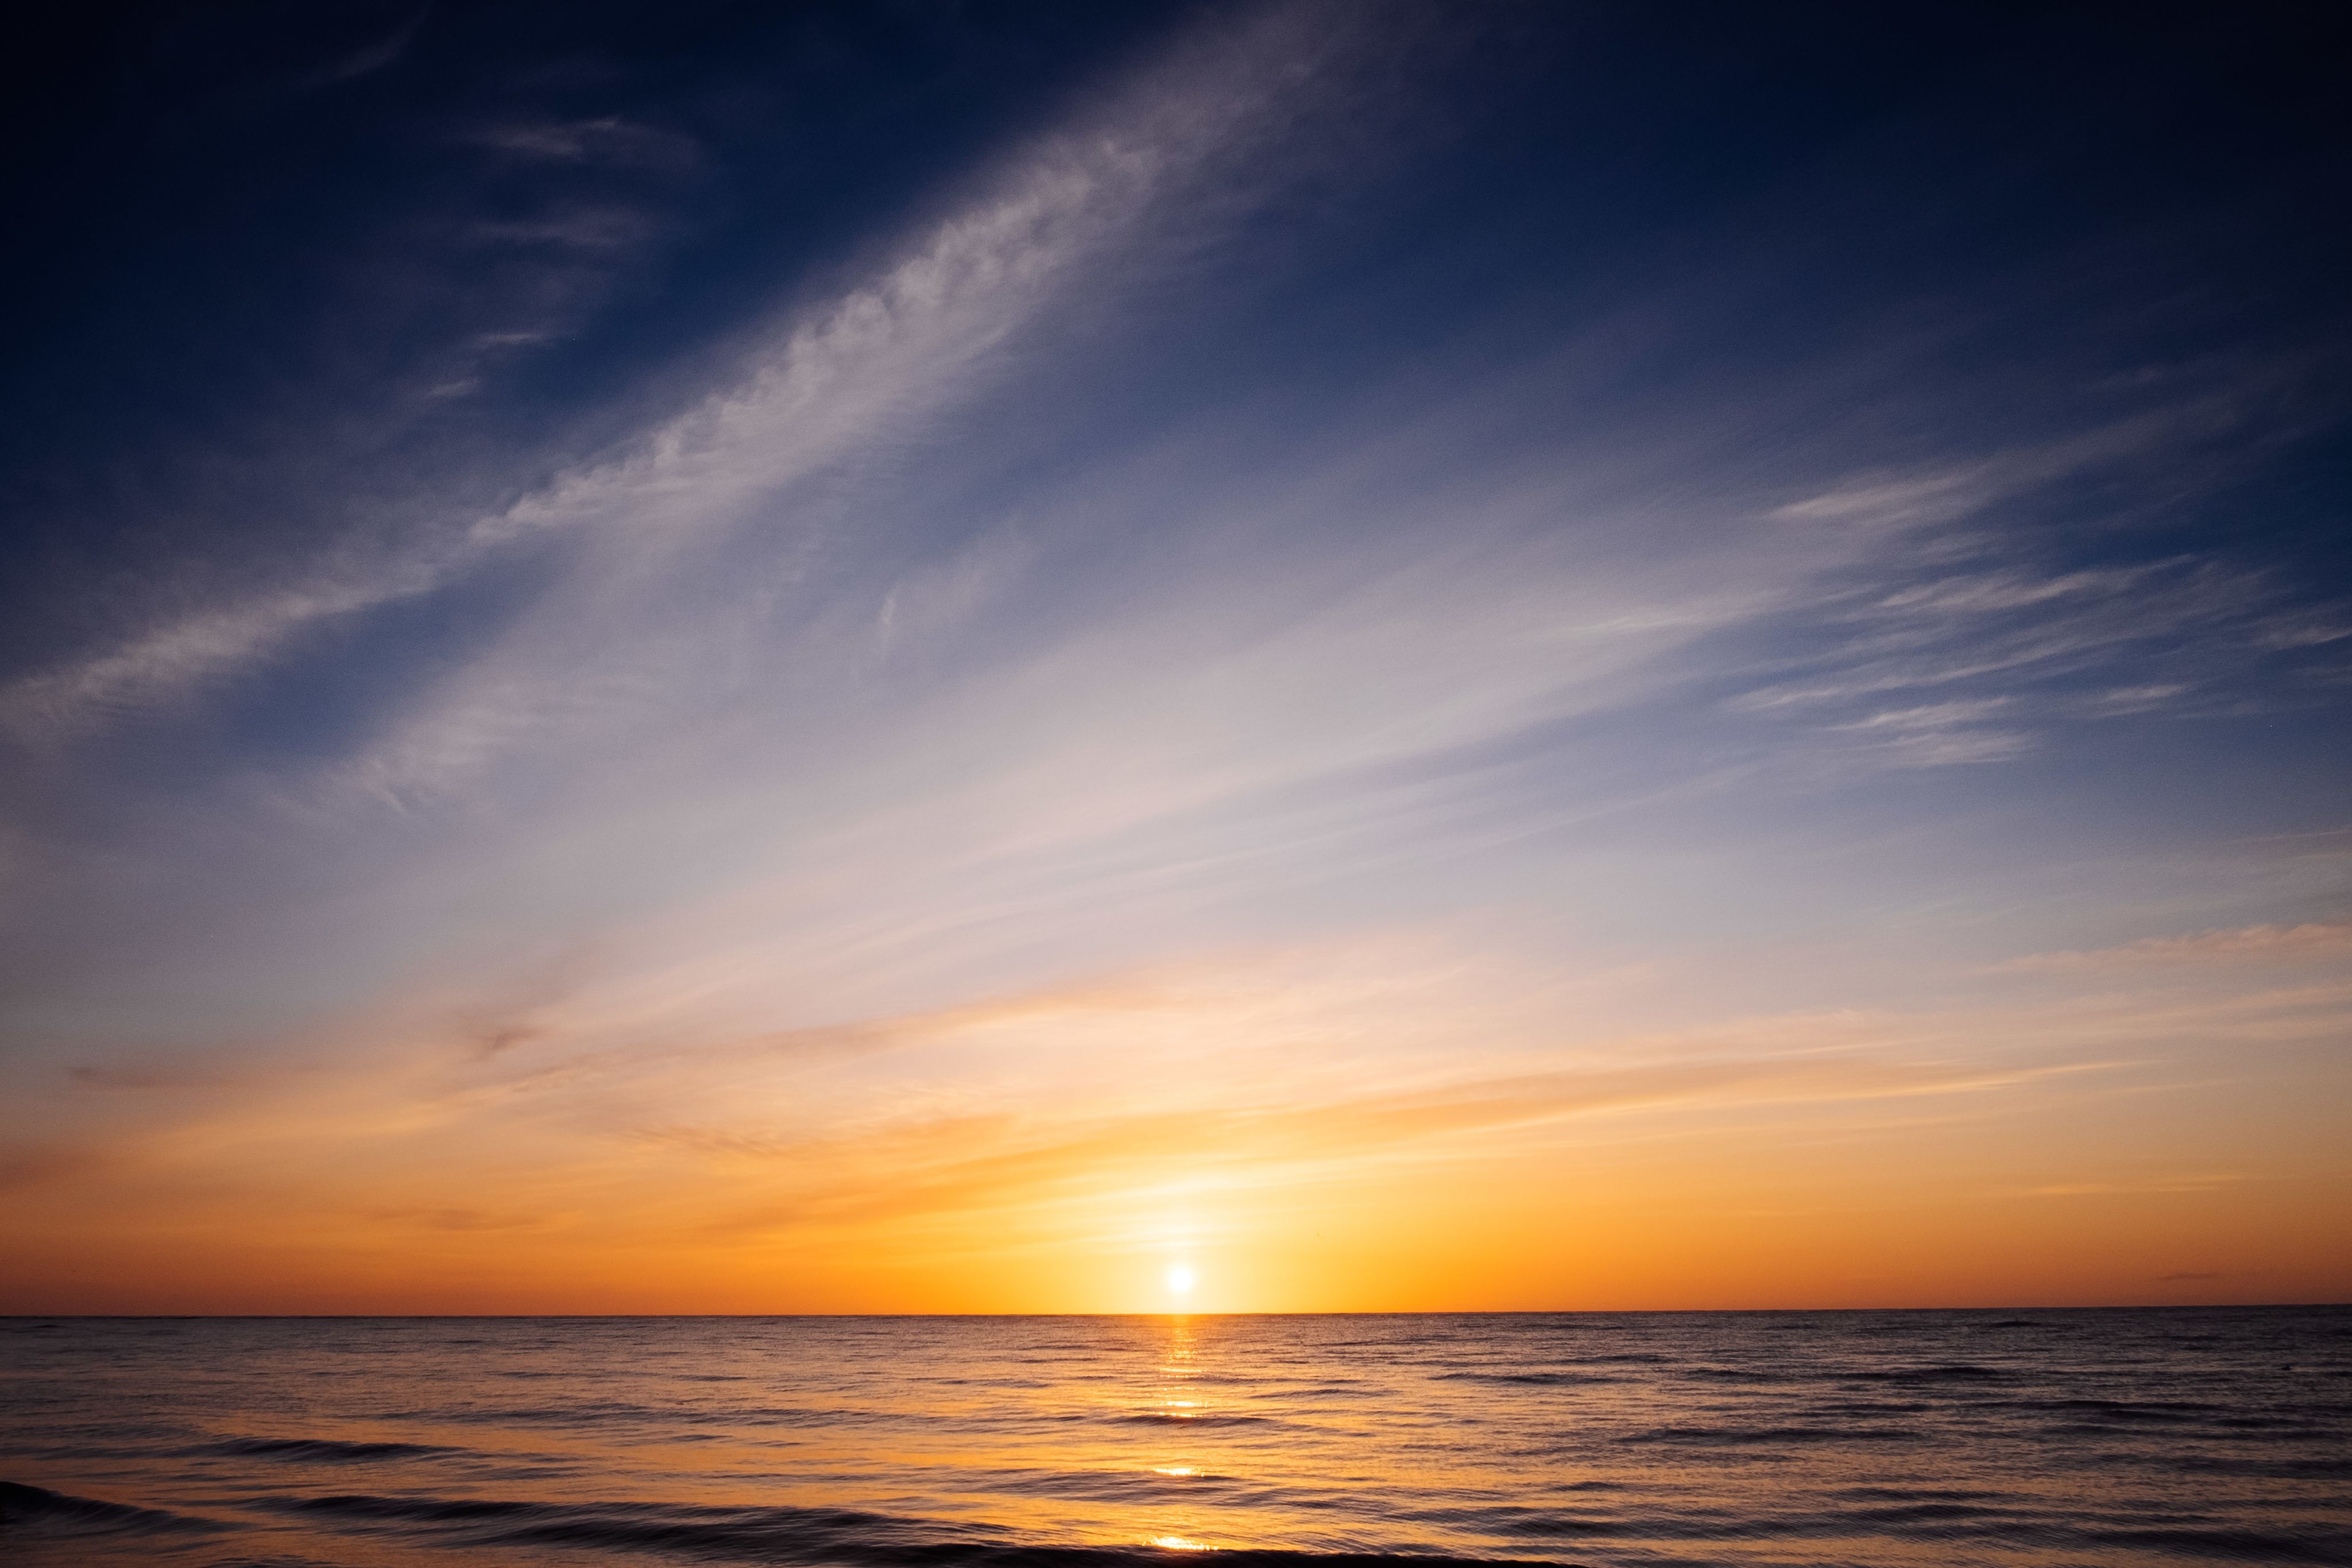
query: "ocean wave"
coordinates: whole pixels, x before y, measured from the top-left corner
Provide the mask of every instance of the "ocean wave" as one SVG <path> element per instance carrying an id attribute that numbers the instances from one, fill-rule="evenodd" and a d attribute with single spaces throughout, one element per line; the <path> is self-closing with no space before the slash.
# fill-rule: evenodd
<path id="1" fill-rule="evenodd" d="M 1867 1371 L 1843 1374 L 1844 1380 L 1906 1384 L 1940 1384 L 1960 1382 L 1973 1383 L 1997 1381 L 2007 1375 L 1997 1369 L 1968 1364 L 1957 1364 Z"/>
<path id="2" fill-rule="evenodd" d="M 139 1536 L 211 1532 L 226 1528 L 216 1521 L 163 1510 L 131 1506 L 60 1493 L 35 1486 L 0 1480 L 0 1527 L 12 1531 L 26 1530 L 46 1534 Z"/>
<path id="3" fill-rule="evenodd" d="M 443 1544 L 467 1546 L 560 1546 L 623 1552 L 665 1551 L 705 1559 L 837 1565 L 841 1568 L 1160 1568 L 1195 1554 L 1186 1550 L 1150 1545 L 1104 1546 L 1021 1542 L 992 1527 L 970 1527 L 960 1539 L 934 1521 L 847 1510 L 645 1503 L 573 1504 L 349 1494 L 267 1500 L 282 1511 L 407 1532 Z M 1220 1568 L 1563 1568 L 1555 1561 L 1423 1554 L 1236 1548 L 1216 1552 Z"/>
<path id="4" fill-rule="evenodd" d="M 1807 1404 L 1794 1413 L 1809 1419 L 1884 1418 L 1893 1416 L 1916 1416 L 1936 1412 L 1940 1406 L 1927 1402 L 1879 1399 L 1857 1399 L 1843 1401 L 1819 1401 Z"/>
<path id="5" fill-rule="evenodd" d="M 2104 1422 L 2154 1424 L 2200 1423 L 2223 1412 L 2221 1407 L 2208 1403 L 2132 1402 L 2100 1399 L 2073 1398 L 2017 1400 L 2005 1402 L 2008 1407 Z"/>
<path id="6" fill-rule="evenodd" d="M 1597 1375 L 1559 1371 L 1500 1372 L 1458 1371 L 1435 1375 L 1435 1381 L 1465 1381 L 1536 1386 L 1555 1386 L 1620 1384 L 1624 1379 Z"/>
<path id="7" fill-rule="evenodd" d="M 474 1406 L 457 1405 L 442 1409 L 389 1412 L 383 1419 L 483 1426 L 521 1425 L 605 1430 L 620 1424 L 667 1428 L 677 1426 L 715 1427 L 885 1425 L 915 1423 L 921 1416 L 897 1411 L 810 1406 L 699 1406 L 684 1401 L 661 1406 L 613 1400 L 583 1400 L 539 1406 Z"/>
<path id="8" fill-rule="evenodd" d="M 2352 1531 L 2333 1529 L 2305 1531 L 2262 1531 L 2242 1527 L 2216 1528 L 2158 1528 L 2079 1531 L 2080 1538 L 2099 1543 L 2228 1561 L 2282 1563 L 2342 1565 L 2352 1562 Z"/>
<path id="9" fill-rule="evenodd" d="M 1488 1505 L 1473 1508 L 1423 1509 L 1400 1512 L 1399 1517 L 1414 1522 L 1470 1529 L 1482 1533 L 1528 1540 L 1584 1538 L 1631 1537 L 1654 1532 L 1654 1525 L 1623 1518 L 1567 1513 L 1553 1509 L 1505 1505 Z"/>
<path id="10" fill-rule="evenodd" d="M 1667 1427 L 1621 1435 L 1616 1440 L 1624 1444 L 1685 1444 L 1697 1446 L 1748 1446 L 1798 1443 L 1810 1444 L 1910 1442 L 1921 1440 L 1925 1434 L 1911 1428 L 1852 1427 L 1828 1427 L 1776 1426 L 1757 1427 Z"/>
<path id="11" fill-rule="evenodd" d="M 2177 1468 L 2215 1474 L 2284 1479 L 2315 1478 L 2352 1479 L 2352 1453 L 2334 1458 L 2247 1458 L 2196 1454 L 2183 1455 L 2172 1461 Z"/>
<path id="12" fill-rule="evenodd" d="M 1180 1471 L 1048 1469 L 1002 1470 L 975 1474 L 969 1479 L 993 1492 L 1003 1495 L 1122 1502 L 1148 1502 L 1175 1495 L 1196 1496 L 1206 1491 L 1230 1495 L 1245 1490 L 1248 1495 L 1263 1496 L 1269 1488 L 1238 1488 L 1233 1476 L 1187 1468 Z"/>
<path id="13" fill-rule="evenodd" d="M 1847 1520 L 1882 1526 L 1931 1524 L 1944 1524 L 1997 1517 L 1997 1511 L 1978 1504 L 1950 1501 L 1925 1501 L 1853 1510 L 1843 1516 Z"/>
<path id="14" fill-rule="evenodd" d="M 200 1446 L 186 1451 L 194 1454 L 220 1454 L 299 1461 L 341 1463 L 392 1460 L 456 1455 L 467 1450 L 442 1446 L 394 1441 L 347 1441 L 331 1439 L 236 1437 Z"/>

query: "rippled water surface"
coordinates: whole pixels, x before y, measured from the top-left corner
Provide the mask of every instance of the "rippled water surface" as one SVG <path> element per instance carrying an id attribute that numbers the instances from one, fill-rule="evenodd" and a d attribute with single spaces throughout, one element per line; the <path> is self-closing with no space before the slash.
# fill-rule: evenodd
<path id="1" fill-rule="evenodd" d="M 12 1563 L 247 1564 L 792 1563 L 1119 1568 L 1205 1547 L 1307 1566 L 1369 1553 L 1601 1564 L 2352 1563 L 2352 1310 L 2284 1309 L 2097 1312 L 999 1319 L 0 1320 L 0 1556 Z"/>

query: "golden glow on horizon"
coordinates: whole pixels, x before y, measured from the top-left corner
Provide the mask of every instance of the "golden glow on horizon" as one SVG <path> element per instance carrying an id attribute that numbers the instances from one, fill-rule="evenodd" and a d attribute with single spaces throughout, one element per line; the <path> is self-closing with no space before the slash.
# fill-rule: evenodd
<path id="1" fill-rule="evenodd" d="M 0 1309 L 15 1312 L 1182 1312 L 2022 1304 L 2342 1299 L 2352 1294 L 2352 1169 L 2337 1116 L 2352 1071 L 2337 1046 L 2352 1001 L 2339 944 L 2292 976 L 2201 968 L 2176 956 L 2125 989 L 2096 954 L 2012 971 L 1974 1005 L 1938 1011 L 1735 1015 L 1705 1029 L 1645 1030 L 1633 982 L 1586 980 L 1566 990 L 1456 962 L 1412 974 L 1394 950 L 1111 981 L 862 1026 L 856 1051 L 788 1053 L 771 1038 L 656 1052 L 565 1049 L 561 1027 L 496 1054 L 337 1045 L 355 1066 L 173 1089 L 91 1090 L 73 1104 L 88 1120 L 17 1161 L 0 1225 Z M 2167 1060 L 2144 1042 L 2187 1038 L 2231 1058 L 2224 1077 L 2183 1047 Z"/>

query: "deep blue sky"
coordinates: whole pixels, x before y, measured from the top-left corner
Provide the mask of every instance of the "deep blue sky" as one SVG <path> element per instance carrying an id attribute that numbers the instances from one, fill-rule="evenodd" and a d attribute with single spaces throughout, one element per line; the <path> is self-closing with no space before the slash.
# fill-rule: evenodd
<path id="1" fill-rule="evenodd" d="M 597 1168 L 596 1142 L 728 1123 L 727 1146 L 825 1145 L 988 1103 L 1040 1137 L 1094 1116 L 1129 1024 L 955 1050 L 964 1009 L 1174 983 L 1233 1066 L 1220 1111 L 1616 1063 L 1646 1072 L 1701 1038 L 1730 1061 L 1878 1052 L 1845 1083 L 2096 1082 L 2095 1172 L 2031 1190 L 2244 1193 L 2232 1225 L 2345 1208 L 2344 1172 L 2294 1129 L 2341 1095 L 2352 835 L 2352 545 L 2347 545 L 2347 112 L 2313 9 L 1307 4 L 93 7 L 50 17 L 16 55 L 6 105 L 9 350 L 0 372 L 0 926 L 2 1168 L 37 1186 L 308 1119 L 394 1128 L 565 1084 L 546 1169 Z M 762 1110 L 720 1063 L 847 1030 L 863 1042 L 840 1082 Z M 1981 1105 L 1928 1186 L 2006 1156 L 2040 1103 Z M 187 1172 L 84 1191 L 91 1235 L 146 1215 Z M 286 1190 L 335 1155 L 328 1138 L 206 1181 Z M 1275 1026 L 1224 998 L 1275 971 L 1322 1023 Z M 482 1179 L 457 1140 L 383 1166 Z M 1906 1167 L 1885 1150 L 1817 1185 L 1850 1190 Z M 2137 1261 L 2065 1289 L 2117 1300 Z M 2215 1147 L 2171 1171 L 2187 1126 Z"/>

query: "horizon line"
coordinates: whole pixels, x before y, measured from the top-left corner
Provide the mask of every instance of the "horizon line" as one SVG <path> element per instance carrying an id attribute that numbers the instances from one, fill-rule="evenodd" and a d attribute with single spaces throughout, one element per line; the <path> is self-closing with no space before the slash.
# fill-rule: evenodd
<path id="1" fill-rule="evenodd" d="M 515 1321 L 867 1319 L 1158 1318 L 1162 1319 L 1223 1318 L 1716 1315 L 1865 1313 L 1958 1313 L 2241 1311 L 2352 1311 L 2352 1301 L 2314 1301 L 2126 1302 L 2058 1305 L 1670 1308 L 1574 1308 L 1168 1312 L 0 1312 L 0 1322 L 42 1320 L 107 1321 Z"/>

